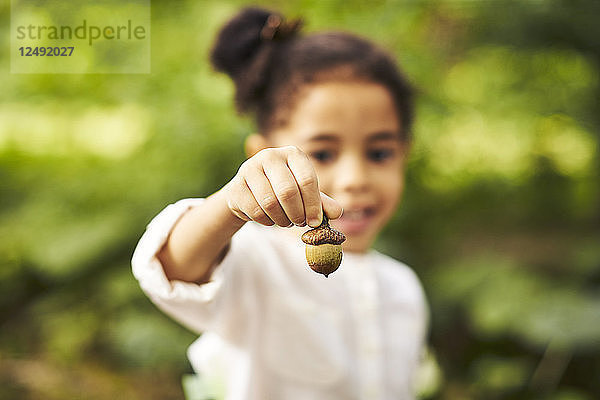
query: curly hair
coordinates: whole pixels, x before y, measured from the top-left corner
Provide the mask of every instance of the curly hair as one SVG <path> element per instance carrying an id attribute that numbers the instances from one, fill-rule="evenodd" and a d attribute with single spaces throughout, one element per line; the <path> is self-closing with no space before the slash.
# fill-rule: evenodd
<path id="1" fill-rule="evenodd" d="M 252 114 L 260 132 L 266 134 L 281 126 L 286 124 L 304 85 L 327 81 L 345 80 L 364 81 L 380 84 L 387 88 L 392 95 L 402 126 L 402 139 L 409 140 L 414 113 L 414 91 L 392 57 L 385 51 L 370 41 L 349 33 L 334 31 L 299 35 L 299 23 L 287 23 L 280 14 L 259 8 L 245 8 L 224 25 L 218 35 L 211 53 L 211 62 L 215 69 L 230 75 L 236 86 L 235 102 L 238 112 Z"/>

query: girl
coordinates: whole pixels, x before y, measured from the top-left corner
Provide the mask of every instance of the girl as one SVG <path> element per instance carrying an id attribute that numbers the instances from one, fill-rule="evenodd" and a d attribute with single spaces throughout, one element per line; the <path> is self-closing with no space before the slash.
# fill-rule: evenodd
<path id="1" fill-rule="evenodd" d="M 298 35 L 299 23 L 286 23 L 279 14 L 249 7 L 237 15 L 221 30 L 211 55 L 213 66 L 231 76 L 236 86 L 236 105 L 240 111 L 254 114 L 259 132 L 246 138 L 247 159 L 230 182 L 207 199 L 186 199 L 169 206 L 150 223 L 133 256 L 133 271 L 144 290 L 160 308 L 187 327 L 204 335 L 189 348 L 188 356 L 198 374 L 224 374 L 227 399 L 413 399 L 412 384 L 426 333 L 426 306 L 421 286 L 411 268 L 369 248 L 376 236 L 395 211 L 403 186 L 403 169 L 408 148 L 412 114 L 412 91 L 388 54 L 364 39 L 340 32 Z M 327 279 L 308 269 L 300 234 L 322 222 L 324 212 L 331 220 L 332 226 L 346 235 L 342 266 Z"/>

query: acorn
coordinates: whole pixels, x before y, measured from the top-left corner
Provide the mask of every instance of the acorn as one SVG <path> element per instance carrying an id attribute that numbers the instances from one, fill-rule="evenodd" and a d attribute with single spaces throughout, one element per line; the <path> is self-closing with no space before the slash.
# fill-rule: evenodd
<path id="1" fill-rule="evenodd" d="M 342 244 L 346 239 L 345 234 L 333 229 L 329 226 L 328 219 L 324 213 L 322 223 L 316 228 L 311 229 L 302 235 L 301 239 L 306 245 L 306 259 L 308 264 L 313 271 L 322 274 L 326 277 L 337 269 L 341 263 L 342 259 Z"/>

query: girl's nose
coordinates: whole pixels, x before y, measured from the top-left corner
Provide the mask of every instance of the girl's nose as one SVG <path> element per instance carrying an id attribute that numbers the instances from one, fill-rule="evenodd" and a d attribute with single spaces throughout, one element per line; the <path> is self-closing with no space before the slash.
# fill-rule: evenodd
<path id="1" fill-rule="evenodd" d="M 350 192 L 360 192 L 365 190 L 369 184 L 368 167 L 365 161 L 359 156 L 352 154 L 350 154 L 341 158 L 337 168 L 336 185 L 339 190 Z"/>

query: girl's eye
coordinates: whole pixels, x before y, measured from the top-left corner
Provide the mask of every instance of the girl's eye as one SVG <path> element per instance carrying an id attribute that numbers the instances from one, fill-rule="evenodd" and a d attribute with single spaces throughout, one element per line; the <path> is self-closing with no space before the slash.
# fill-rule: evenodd
<path id="1" fill-rule="evenodd" d="M 387 160 L 393 157 L 395 153 L 394 150 L 390 149 L 372 149 L 367 151 L 367 156 L 369 160 L 376 162 L 382 162 Z"/>
<path id="2" fill-rule="evenodd" d="M 317 151 L 314 151 L 309 153 L 310 156 L 317 161 L 321 163 L 325 163 L 333 160 L 334 159 L 334 155 L 333 151 L 327 150 L 321 150 Z"/>

